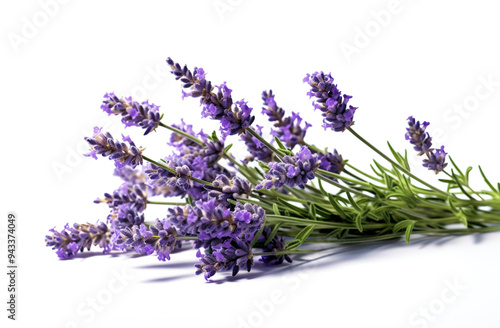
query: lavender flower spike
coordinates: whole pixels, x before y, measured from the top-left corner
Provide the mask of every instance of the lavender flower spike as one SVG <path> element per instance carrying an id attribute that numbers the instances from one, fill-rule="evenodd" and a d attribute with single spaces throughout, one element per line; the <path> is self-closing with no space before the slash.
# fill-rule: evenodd
<path id="1" fill-rule="evenodd" d="M 175 63 L 171 58 L 167 58 L 167 63 L 171 68 L 171 72 L 177 80 L 181 80 L 184 89 L 190 90 L 190 92 L 183 91 L 183 97 L 200 97 L 200 103 L 203 107 L 202 116 L 221 121 L 221 130 L 223 137 L 231 135 L 244 133 L 247 128 L 252 124 L 255 118 L 252 114 L 252 108 L 243 100 L 234 103 L 231 94 L 232 90 L 227 87 L 225 82 L 217 87 L 217 93 L 211 82 L 205 79 L 205 71 L 201 68 L 194 68 L 193 74 L 186 66 L 182 67 L 179 63 Z"/>
<path id="2" fill-rule="evenodd" d="M 142 154 L 143 149 L 138 149 L 129 137 L 123 137 L 124 143 L 113 139 L 112 135 L 109 132 L 101 133 L 102 128 L 94 127 L 94 133 L 93 138 L 85 137 L 85 140 L 91 145 L 91 152 L 84 156 L 90 156 L 97 160 L 97 155 L 101 155 L 104 157 L 109 157 L 110 160 L 115 160 L 115 165 L 118 167 L 122 167 L 126 165 L 130 166 L 134 168 L 138 165 L 142 165 L 143 161 Z M 128 146 L 125 142 L 129 142 Z"/>
<path id="3" fill-rule="evenodd" d="M 352 96 L 344 95 L 338 90 L 337 85 L 333 84 L 334 78 L 329 74 L 325 74 L 322 72 L 316 72 L 311 75 L 309 74 L 302 80 L 311 86 L 311 90 L 307 93 L 310 97 L 314 97 L 317 99 L 313 103 L 314 109 L 320 109 L 324 118 L 324 128 L 330 128 L 335 131 L 342 132 L 348 127 L 354 124 L 353 119 L 354 114 L 357 108 L 347 104 Z"/>
<path id="4" fill-rule="evenodd" d="M 303 146 L 299 152 L 294 156 L 284 155 L 282 162 L 272 162 L 268 164 L 270 170 L 265 175 L 265 179 L 254 188 L 257 190 L 264 188 L 268 189 L 275 188 L 280 188 L 286 185 L 290 187 L 299 186 L 300 188 L 304 188 L 307 182 L 315 178 L 314 173 L 320 164 L 320 161 L 317 154 L 312 154 L 307 146 Z"/>
<path id="5" fill-rule="evenodd" d="M 92 224 L 73 224 L 73 226 L 66 225 L 61 232 L 51 229 L 52 235 L 47 235 L 45 240 L 48 247 L 57 250 L 56 253 L 60 259 L 69 259 L 75 256 L 79 250 L 82 251 L 86 248 L 89 251 L 92 245 L 103 248 L 103 253 L 109 253 L 110 249 L 110 238 L 111 234 L 106 224 L 100 222 L 96 225 Z"/>
<path id="6" fill-rule="evenodd" d="M 170 254 L 176 247 L 176 242 L 177 232 L 175 228 L 170 226 L 170 222 L 167 220 L 157 220 L 156 224 L 148 227 L 145 224 L 135 225 L 131 228 L 127 228 L 120 230 L 120 237 L 116 239 L 116 245 L 120 248 L 134 248 L 138 253 L 150 255 L 155 252 L 160 261 L 170 260 Z"/>
<path id="7" fill-rule="evenodd" d="M 226 206 L 230 205 L 227 201 L 227 199 L 231 199 L 236 200 L 242 198 L 248 199 L 252 192 L 252 185 L 248 181 L 243 179 L 239 177 L 235 177 L 231 179 L 222 174 L 217 176 L 213 182 L 213 186 L 217 189 L 209 191 L 208 195 L 217 199 L 217 204 L 222 204 Z"/>
<path id="8" fill-rule="evenodd" d="M 269 118 L 269 122 L 274 122 L 274 127 L 279 128 L 272 131 L 272 135 L 277 137 L 291 149 L 292 149 L 298 144 L 304 144 L 304 138 L 307 130 L 311 125 L 305 121 L 305 127 L 300 127 L 302 119 L 298 113 L 292 112 L 291 116 L 284 117 L 285 112 L 282 108 L 278 106 L 274 98 L 275 96 L 271 90 L 262 92 L 262 97 L 265 107 L 262 108 L 262 114 L 266 114 Z"/>
<path id="9" fill-rule="evenodd" d="M 240 268 L 245 268 L 249 273 L 254 262 L 251 245 L 246 241 L 238 238 L 227 241 L 222 246 L 222 247 L 210 254 L 202 255 L 200 250 L 197 255 L 200 259 L 199 263 L 194 266 L 197 268 L 196 275 L 203 273 L 206 280 L 213 276 L 217 271 L 223 271 L 232 270 L 232 275 L 234 276 L 239 272 Z"/>
<path id="10" fill-rule="evenodd" d="M 134 101 L 131 97 L 119 98 L 113 93 L 105 93 L 101 109 L 110 115 L 122 115 L 122 121 L 126 127 L 133 126 L 141 127 L 146 130 L 144 135 L 146 135 L 157 128 L 159 126 L 161 117 L 159 111 L 159 107 L 147 101 L 141 103 Z"/>
<path id="11" fill-rule="evenodd" d="M 432 139 L 428 133 L 424 131 L 429 124 L 429 122 L 423 122 L 421 125 L 420 122 L 415 120 L 411 115 L 407 120 L 409 121 L 407 131 L 405 135 L 405 139 L 410 141 L 411 144 L 414 145 L 414 150 L 420 153 L 417 155 L 421 155 L 432 151 L 431 146 L 432 148 Z"/>

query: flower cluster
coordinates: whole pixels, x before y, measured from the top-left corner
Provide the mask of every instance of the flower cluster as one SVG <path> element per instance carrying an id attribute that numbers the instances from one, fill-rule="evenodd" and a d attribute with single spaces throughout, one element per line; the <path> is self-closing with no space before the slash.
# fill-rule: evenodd
<path id="1" fill-rule="evenodd" d="M 49 231 L 53 234 L 45 236 L 46 246 L 51 247 L 56 250 L 56 253 L 60 259 L 69 259 L 75 257 L 78 251 L 90 250 L 92 245 L 103 248 L 103 253 L 109 253 L 110 249 L 110 232 L 106 224 L 100 222 L 95 225 L 90 223 L 86 224 L 73 224 L 73 226 L 66 224 L 63 230 L 59 232 L 54 228 Z"/>
<path id="2" fill-rule="evenodd" d="M 91 152 L 85 155 L 97 159 L 97 155 L 100 155 L 104 157 L 109 157 L 110 160 L 114 160 L 117 167 L 122 167 L 127 165 L 134 167 L 143 163 L 142 152 L 143 150 L 136 147 L 134 142 L 128 137 L 123 137 L 123 142 L 113 139 L 112 135 L 109 132 L 101 133 L 102 128 L 95 127 L 93 137 L 84 137 L 91 147 Z M 128 145 L 124 142 L 128 142 Z"/>
<path id="3" fill-rule="evenodd" d="M 264 221 L 265 215 L 265 211 L 257 205 L 237 203 L 236 208 L 232 210 L 220 204 L 216 206 L 216 199 L 212 198 L 205 202 L 199 201 L 193 206 L 177 207 L 169 209 L 168 219 L 173 223 L 182 235 L 196 235 L 198 239 L 197 243 L 198 247 L 208 248 L 212 246 L 217 246 L 227 238 L 231 239 L 245 237 L 250 240 L 261 227 Z"/>
<path id="4" fill-rule="evenodd" d="M 175 227 L 171 227 L 169 220 L 157 220 L 156 224 L 147 226 L 145 224 L 135 225 L 120 230 L 120 234 L 115 241 L 116 246 L 121 249 L 134 248 L 138 253 L 150 255 L 155 252 L 160 261 L 170 260 L 170 254 L 176 247 L 176 242 L 177 232 Z"/>
<path id="5" fill-rule="evenodd" d="M 218 271 L 233 270 L 233 275 L 238 274 L 239 268 L 244 267 L 249 271 L 253 262 L 252 248 L 248 241 L 253 239 L 258 230 L 262 227 L 265 217 L 265 211 L 257 205 L 237 203 L 234 210 L 216 204 L 215 197 L 206 202 L 197 202 L 195 206 L 178 207 L 169 209 L 168 218 L 177 228 L 181 234 L 194 235 L 198 238 L 195 243 L 195 248 L 206 248 L 203 256 L 199 251 L 200 262 L 196 265 L 198 269 L 197 274 L 204 272 L 206 280 Z"/>
<path id="6" fill-rule="evenodd" d="M 306 183 L 310 180 L 313 180 L 315 177 L 314 173 L 320 164 L 320 161 L 317 154 L 312 154 L 307 146 L 303 146 L 295 156 L 291 156 L 287 155 L 283 157 L 282 162 L 272 162 L 268 164 L 269 170 L 265 175 L 265 179 L 254 188 L 258 190 L 263 189 L 281 188 L 285 185 L 289 187 L 297 186 L 304 189 Z"/>
<path id="7" fill-rule="evenodd" d="M 445 162 L 447 153 L 444 150 L 444 145 L 439 149 L 432 149 L 432 139 L 427 131 L 425 131 L 429 123 L 424 121 L 421 125 L 420 121 L 416 121 L 414 117 L 410 116 L 408 119 L 408 126 L 406 129 L 405 139 L 409 141 L 414 147 L 414 150 L 417 151 L 419 156 L 426 154 L 427 158 L 423 160 L 423 166 L 433 171 L 437 174 L 444 170 L 447 165 Z"/>
<path id="8" fill-rule="evenodd" d="M 231 179 L 225 175 L 222 174 L 217 176 L 215 180 L 212 183 L 215 189 L 209 191 L 208 195 L 216 200 L 216 204 L 222 204 L 225 206 L 230 206 L 227 200 L 230 199 L 234 200 L 243 199 L 249 199 L 252 192 L 252 184 L 246 180 L 239 177 L 234 177 Z"/>
<path id="9" fill-rule="evenodd" d="M 341 93 L 337 87 L 337 85 L 332 83 L 334 80 L 331 74 L 325 74 L 322 72 L 316 72 L 312 74 L 307 74 L 303 81 L 308 83 L 311 86 L 311 90 L 306 94 L 311 97 L 315 97 L 316 99 L 313 103 L 314 109 L 320 109 L 324 118 L 323 123 L 324 128 L 330 128 L 335 131 L 342 132 L 347 128 L 354 124 L 353 119 L 354 114 L 357 108 L 347 104 L 352 97 Z"/>
<path id="10" fill-rule="evenodd" d="M 338 153 L 336 149 L 334 149 L 333 153 L 331 152 L 326 152 L 325 154 L 321 154 L 320 159 L 320 163 L 319 168 L 334 173 L 339 174 L 343 171 L 345 163 L 344 162 L 342 156 Z"/>
<path id="11" fill-rule="evenodd" d="M 285 117 L 285 112 L 282 108 L 278 106 L 274 98 L 275 96 L 271 90 L 262 92 L 262 97 L 265 107 L 262 108 L 262 113 L 268 116 L 270 122 L 274 122 L 274 127 L 278 129 L 272 129 L 272 135 L 278 137 L 288 148 L 293 149 L 297 145 L 303 145 L 305 136 L 308 128 L 312 126 L 309 123 L 305 122 L 305 126 L 301 128 L 302 119 L 298 113 L 292 112 L 292 116 Z"/>
<path id="12" fill-rule="evenodd" d="M 144 136 L 153 131 L 159 126 L 161 117 L 159 113 L 159 107 L 147 101 L 141 103 L 134 101 L 131 97 L 119 98 L 113 93 L 105 93 L 101 109 L 109 115 L 118 115 L 122 116 L 122 121 L 126 127 L 133 126 L 141 127 L 146 130 Z"/>
<path id="13" fill-rule="evenodd" d="M 200 102 L 203 107 L 202 116 L 221 121 L 221 131 L 223 136 L 238 134 L 243 133 L 253 122 L 255 118 L 252 114 L 252 108 L 248 106 L 244 100 L 234 102 L 231 95 L 232 90 L 227 87 L 226 83 L 213 87 L 211 82 L 205 79 L 205 71 L 201 68 L 195 68 L 192 73 L 186 66 L 181 67 L 181 65 L 168 58 L 166 63 L 171 67 L 171 71 L 177 80 L 181 80 L 184 89 L 189 89 L 190 92 L 183 91 L 183 97 L 200 97 Z"/>
<path id="14" fill-rule="evenodd" d="M 247 241 L 239 239 L 232 239 L 234 240 L 229 240 L 222 244 L 220 248 L 211 253 L 206 254 L 196 253 L 200 260 L 195 266 L 197 268 L 196 275 L 203 273 L 206 280 L 213 276 L 217 271 L 232 271 L 232 275 L 234 276 L 239 272 L 240 268 L 243 268 L 250 272 L 251 268 L 254 263 L 252 249 L 250 245 Z"/>

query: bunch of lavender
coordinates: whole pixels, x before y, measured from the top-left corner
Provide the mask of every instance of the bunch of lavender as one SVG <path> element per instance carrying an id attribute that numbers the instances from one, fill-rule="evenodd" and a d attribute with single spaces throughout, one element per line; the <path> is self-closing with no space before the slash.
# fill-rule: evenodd
<path id="1" fill-rule="evenodd" d="M 328 249 L 317 245 L 368 242 L 403 237 L 408 243 L 412 235 L 465 234 L 500 230 L 500 188 L 493 186 L 479 166 L 479 171 L 490 190 L 477 190 L 469 184 L 469 175 L 472 168 L 462 171 L 441 147 L 434 150 L 431 135 L 426 130 L 429 124 L 409 117 L 405 137 L 420 156 L 425 155 L 422 166 L 446 177 L 430 183 L 411 172 L 406 153 L 400 154 L 388 143 L 389 156 L 371 144 L 353 129 L 354 115 L 358 108 L 348 104 L 353 98 L 340 92 L 331 75 L 320 72 L 308 74 L 304 80 L 309 86 L 308 94 L 313 100 L 313 109 L 319 109 L 323 118 L 324 133 L 349 132 L 390 165 L 373 160 L 372 172 L 364 172 L 334 149 L 320 149 L 307 140 L 306 132 L 312 127 L 293 111 L 288 117 L 285 110 L 277 105 L 273 91 L 262 92 L 264 106 L 262 112 L 273 126 L 267 133 L 275 138 L 267 141 L 262 126 L 255 124 L 252 109 L 245 100 L 233 101 L 232 90 L 224 83 L 213 85 L 202 68 L 189 69 L 169 58 L 167 62 L 175 79 L 182 83 L 182 98 L 200 98 L 201 116 L 220 121 L 221 136 L 194 131 L 192 125 L 162 121 L 159 107 L 144 100 L 139 102 L 129 98 L 119 98 L 112 93 L 105 94 L 102 108 L 106 113 L 120 116 L 125 127 L 136 126 L 146 130 L 146 134 L 161 127 L 171 132 L 168 144 L 173 152 L 158 160 L 151 159 L 128 137 L 123 137 L 123 143 L 97 127 L 92 137 L 86 138 L 91 150 L 88 157 L 107 157 L 115 162 L 115 174 L 122 179 L 120 187 L 95 201 L 109 206 L 108 224 L 66 226 L 61 232 L 52 229 L 45 242 L 63 259 L 74 257 L 79 251 L 98 245 L 106 253 L 112 250 L 135 251 L 148 255 L 155 254 L 160 261 L 168 260 L 182 242 L 197 249 L 196 274 L 202 274 L 208 280 L 218 272 L 230 271 L 234 276 L 242 270 L 250 271 L 254 265 L 277 265 L 292 262 L 293 254 L 317 252 Z M 166 207 L 166 219 L 148 220 L 147 213 L 150 204 Z M 251 155 L 239 160 L 231 152 L 232 142 L 242 141 Z M 304 250 L 302 244 L 311 244 Z"/>

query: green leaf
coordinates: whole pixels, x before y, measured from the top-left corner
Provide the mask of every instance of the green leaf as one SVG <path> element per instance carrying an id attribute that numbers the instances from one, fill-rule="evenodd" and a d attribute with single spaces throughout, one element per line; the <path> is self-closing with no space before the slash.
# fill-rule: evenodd
<path id="1" fill-rule="evenodd" d="M 280 211 L 279 210 L 278 205 L 275 203 L 273 203 L 273 211 L 275 215 L 281 215 Z"/>
<path id="2" fill-rule="evenodd" d="M 340 217 L 347 220 L 349 217 L 343 210 L 338 202 L 334 197 L 332 194 L 328 194 L 328 197 L 329 201 L 331 204 L 335 209 Z"/>
<path id="3" fill-rule="evenodd" d="M 257 242 L 264 229 L 265 225 L 264 223 L 261 228 L 255 235 L 251 242 L 251 246 L 253 247 Z"/>
<path id="4" fill-rule="evenodd" d="M 410 239 L 415 223 L 415 221 L 414 221 L 406 227 L 405 235 L 405 239 L 406 243 L 409 243 Z"/>
<path id="5" fill-rule="evenodd" d="M 279 148 L 283 150 L 288 150 L 280 140 L 278 137 L 274 137 L 275 140 Z"/>
<path id="6" fill-rule="evenodd" d="M 264 244 L 264 246 L 267 246 L 275 236 L 277 233 L 279 229 L 280 225 L 280 223 L 279 223 L 275 225 L 272 230 L 271 233 L 265 241 Z"/>
<path id="7" fill-rule="evenodd" d="M 288 249 L 294 249 L 298 247 L 307 239 L 314 229 L 316 227 L 313 225 L 304 228 L 296 235 L 294 240 L 285 248 Z"/>
<path id="8" fill-rule="evenodd" d="M 448 156 L 449 159 L 452 164 L 457 171 L 460 175 L 461 176 L 463 177 L 464 175 L 463 173 L 455 163 L 452 158 L 451 156 Z"/>
<path id="9" fill-rule="evenodd" d="M 397 223 L 393 226 L 393 233 L 395 233 L 406 228 L 410 225 L 415 224 L 416 221 L 414 220 L 407 219 L 402 221 L 401 221 Z"/>
<path id="10" fill-rule="evenodd" d="M 362 210 L 361 209 L 356 202 L 352 197 L 349 192 L 346 192 L 347 195 L 350 203 L 358 212 Z"/>
<path id="11" fill-rule="evenodd" d="M 358 213 L 358 214 L 355 219 L 356 228 L 361 232 L 363 232 L 362 220 L 365 218 L 370 211 L 370 210 L 371 209 L 367 208 L 362 211 L 363 212 Z"/>
<path id="12" fill-rule="evenodd" d="M 309 206 L 309 214 L 312 220 L 316 220 L 316 207 L 314 203 L 311 203 Z"/>
<path id="13" fill-rule="evenodd" d="M 460 209 L 456 215 L 461 223 L 464 224 L 465 227 L 468 227 L 468 222 L 466 214 L 464 213 L 462 209 Z"/>
<path id="14" fill-rule="evenodd" d="M 232 148 L 233 144 L 232 143 L 230 144 L 224 148 L 224 152 L 226 153 Z"/>
<path id="15" fill-rule="evenodd" d="M 459 180 L 457 176 L 453 171 L 453 168 L 451 171 L 453 179 L 454 179 L 457 185 L 460 189 L 466 196 L 472 200 L 475 200 L 463 187 Z"/>
<path id="16" fill-rule="evenodd" d="M 320 191 L 324 196 L 328 196 L 328 194 L 323 187 L 322 184 L 321 180 L 318 180 L 319 187 Z"/>
<path id="17" fill-rule="evenodd" d="M 481 166 L 478 166 L 479 169 L 482 176 L 484 180 L 493 192 L 498 192 L 493 186 L 487 178 L 482 169 Z M 500 192 L 500 188 L 499 186 L 499 190 Z"/>
<path id="18" fill-rule="evenodd" d="M 344 228 L 337 228 L 331 231 L 331 232 L 327 234 L 325 238 L 330 238 L 328 237 L 334 236 L 336 235 L 337 237 L 343 232 Z"/>

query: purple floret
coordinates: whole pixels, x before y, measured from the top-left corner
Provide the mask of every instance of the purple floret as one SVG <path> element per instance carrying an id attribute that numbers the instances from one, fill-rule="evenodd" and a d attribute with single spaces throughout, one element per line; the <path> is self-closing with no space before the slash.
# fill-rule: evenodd
<path id="1" fill-rule="evenodd" d="M 445 162 L 447 154 L 444 150 L 444 146 L 440 146 L 442 148 L 433 150 L 431 153 L 428 153 L 428 159 L 424 159 L 423 162 L 423 166 L 433 171 L 437 174 L 444 170 L 448 164 L 446 163 Z"/>

